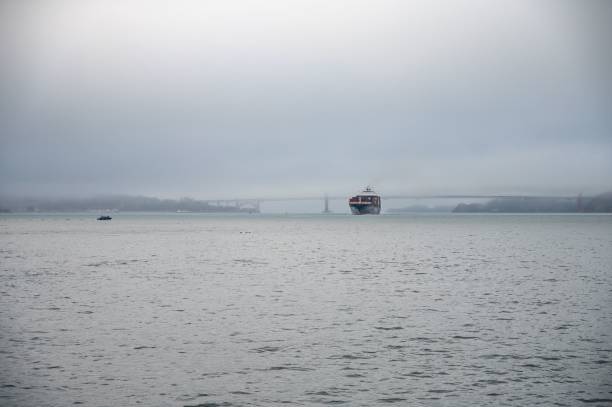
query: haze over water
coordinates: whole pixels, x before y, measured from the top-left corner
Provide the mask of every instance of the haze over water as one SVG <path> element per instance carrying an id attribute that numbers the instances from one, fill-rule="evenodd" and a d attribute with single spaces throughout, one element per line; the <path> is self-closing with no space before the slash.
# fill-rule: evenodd
<path id="1" fill-rule="evenodd" d="M 423 215 L 365 217 L 310 215 L 140 215 L 116 214 L 111 222 L 96 222 L 92 215 L 3 215 L 0 219 L 0 404 L 8 406 L 123 405 L 192 406 L 279 405 L 446 405 L 609 405 L 612 400 L 612 216 L 606 215 Z"/>
<path id="2" fill-rule="evenodd" d="M 377 0 L 304 0 L 196 1 L 133 0 L 129 1 L 55 0 L 31 3 L 18 0 L 0 1 L 0 204 L 3 197 L 85 197 L 112 194 L 204 199 L 293 197 L 353 194 L 369 183 L 384 195 L 508 194 L 529 195 L 595 195 L 609 190 L 612 167 L 612 2 L 604 0 L 521 0 L 498 2 L 487 0 Z"/>

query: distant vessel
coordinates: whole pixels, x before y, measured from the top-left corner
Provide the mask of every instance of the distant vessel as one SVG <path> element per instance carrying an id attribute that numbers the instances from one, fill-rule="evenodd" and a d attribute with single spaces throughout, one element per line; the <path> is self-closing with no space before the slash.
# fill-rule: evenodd
<path id="1" fill-rule="evenodd" d="M 99 217 L 98 216 L 97 220 L 111 220 L 112 218 L 112 217 L 104 215 Z"/>
<path id="2" fill-rule="evenodd" d="M 351 210 L 352 214 L 356 215 L 373 214 L 380 214 L 381 206 L 381 197 L 368 186 L 362 192 L 357 195 L 350 198 L 349 201 L 349 206 Z"/>

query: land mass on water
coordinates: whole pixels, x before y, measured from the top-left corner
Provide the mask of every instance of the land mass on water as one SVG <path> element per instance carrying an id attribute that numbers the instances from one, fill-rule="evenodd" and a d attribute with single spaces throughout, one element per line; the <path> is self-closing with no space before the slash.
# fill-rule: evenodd
<path id="1" fill-rule="evenodd" d="M 591 198 L 582 198 L 578 197 L 573 199 L 563 198 L 525 198 L 519 197 L 499 198 L 490 200 L 486 202 L 474 203 L 460 203 L 455 206 L 437 206 L 415 205 L 399 208 L 392 208 L 387 210 L 388 213 L 429 212 L 478 213 L 608 213 L 612 212 L 612 192 L 607 192 Z"/>
<path id="2" fill-rule="evenodd" d="M 229 213 L 246 213 L 259 212 L 258 208 L 227 205 L 215 205 L 207 201 L 203 201 L 190 198 L 172 199 L 161 199 L 153 197 L 120 195 L 111 195 L 86 198 L 0 198 L 0 212 L 71 212 L 92 211 L 153 212 L 201 212 L 214 213 L 218 212 Z"/>
<path id="3" fill-rule="evenodd" d="M 612 212 L 612 192 L 607 192 L 591 198 L 585 198 L 577 197 L 576 199 L 558 198 L 501 198 L 493 199 L 485 203 L 461 203 L 454 208 L 452 212 L 459 213 L 484 212 L 523 213 L 608 213 Z"/>
<path id="4" fill-rule="evenodd" d="M 257 207 L 241 207 L 234 205 L 222 205 L 214 201 L 206 201 L 189 198 L 173 199 L 162 199 L 153 197 L 120 195 L 110 195 L 85 198 L 28 198 L 0 197 L 0 213 L 21 212 L 81 212 L 85 211 L 112 212 L 116 211 L 127 212 L 189 212 L 212 213 L 247 213 L 260 212 Z M 460 203 L 456 205 L 439 205 L 435 206 L 415 205 L 399 208 L 388 208 L 387 213 L 431 212 L 436 213 L 580 213 L 612 213 L 612 191 L 589 198 L 578 198 L 574 199 L 560 198 L 500 198 L 478 203 Z"/>

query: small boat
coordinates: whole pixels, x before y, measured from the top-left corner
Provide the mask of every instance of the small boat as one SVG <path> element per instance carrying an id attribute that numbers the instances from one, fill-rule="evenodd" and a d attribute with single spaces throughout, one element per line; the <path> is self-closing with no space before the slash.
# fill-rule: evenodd
<path id="1" fill-rule="evenodd" d="M 112 218 L 112 217 L 106 215 L 100 216 L 96 219 L 100 221 L 105 220 L 111 220 Z"/>

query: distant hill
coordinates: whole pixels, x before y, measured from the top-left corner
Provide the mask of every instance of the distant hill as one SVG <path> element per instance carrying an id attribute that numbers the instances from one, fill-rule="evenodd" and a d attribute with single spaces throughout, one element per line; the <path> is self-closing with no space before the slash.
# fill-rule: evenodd
<path id="1" fill-rule="evenodd" d="M 452 211 L 456 213 L 495 213 L 495 212 L 508 213 L 607 213 L 612 212 L 612 192 L 608 192 L 592 198 L 578 198 L 574 199 L 560 198 L 500 198 L 491 200 L 486 203 L 460 203 Z"/>
<path id="2" fill-rule="evenodd" d="M 584 212 L 612 212 L 612 191 L 597 196 L 588 202 L 584 203 Z"/>
<path id="3" fill-rule="evenodd" d="M 0 199 L 0 209 L 5 212 L 65 212 L 98 211 L 177 212 L 258 212 L 258 208 L 242 208 L 235 206 L 229 206 L 211 205 L 210 203 L 189 198 L 182 198 L 178 200 L 139 196 L 131 196 L 118 195 L 114 196 L 102 196 L 87 198 L 4 198 Z"/>

